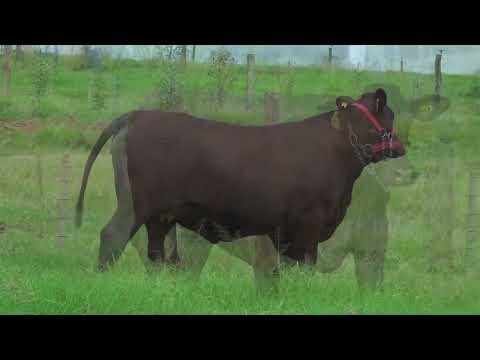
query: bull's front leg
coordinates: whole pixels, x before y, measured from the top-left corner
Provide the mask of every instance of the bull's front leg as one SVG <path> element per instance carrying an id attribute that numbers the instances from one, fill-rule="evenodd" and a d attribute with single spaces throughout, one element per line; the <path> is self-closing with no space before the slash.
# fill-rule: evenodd
<path id="1" fill-rule="evenodd" d="M 306 266 L 309 271 L 315 271 L 318 258 L 318 251 L 319 243 L 328 240 L 332 235 L 334 233 L 335 227 L 325 223 L 319 222 L 313 226 L 307 226 L 301 231 L 302 235 L 297 241 L 301 244 L 299 245 L 304 248 L 304 262 Z"/>
<path id="2" fill-rule="evenodd" d="M 267 290 L 278 290 L 278 279 L 279 275 L 278 268 L 278 253 L 272 241 L 269 236 L 263 235 L 265 236 L 257 236 L 255 243 L 255 252 L 254 269 L 255 281 L 257 289 L 262 291 Z"/>
<path id="3" fill-rule="evenodd" d="M 180 262 L 180 258 L 178 253 L 177 238 L 177 225 L 174 225 L 165 237 L 164 243 L 165 259 L 165 263 L 168 265 L 179 266 Z"/>
<path id="4" fill-rule="evenodd" d="M 355 272 L 359 288 L 361 292 L 378 290 L 382 286 L 384 274 L 384 264 L 388 241 L 388 220 L 386 216 L 386 209 L 373 221 L 362 225 L 368 230 L 361 231 L 360 229 L 355 230 L 353 245 L 353 254 L 355 265 Z"/>
<path id="5" fill-rule="evenodd" d="M 326 241 L 319 245 L 317 264 L 316 269 L 322 273 L 331 273 L 339 269 L 350 252 L 351 242 L 351 224 L 345 220 L 335 231 L 334 235 Z"/>
<path id="6" fill-rule="evenodd" d="M 289 256 L 304 264 L 306 270 L 313 273 L 317 270 L 316 266 L 318 258 L 318 251 L 319 243 L 328 240 L 333 234 L 336 228 L 336 225 L 332 225 L 332 221 L 327 221 L 330 219 L 325 216 L 320 216 L 325 212 L 318 210 L 310 216 L 303 219 L 303 223 L 297 227 L 291 248 Z"/>
<path id="7" fill-rule="evenodd" d="M 361 293 L 372 292 L 380 289 L 383 282 L 384 269 L 384 253 L 376 251 L 367 251 L 355 249 L 354 254 L 355 270 L 358 286 Z"/>
<path id="8" fill-rule="evenodd" d="M 314 239 L 310 238 L 305 249 L 304 262 L 306 266 L 306 268 L 310 271 L 314 271 L 315 266 L 317 262 L 318 254 L 318 244 Z"/>
<path id="9" fill-rule="evenodd" d="M 148 271 L 154 270 L 158 268 L 161 269 L 167 262 L 165 251 L 165 238 L 166 236 L 174 225 L 174 223 L 169 223 L 165 221 L 162 217 L 155 217 L 150 220 L 146 223 L 146 227 L 148 236 L 147 256 L 150 261 L 150 263 L 147 269 Z M 175 240 L 175 247 L 176 245 L 176 238 Z"/>

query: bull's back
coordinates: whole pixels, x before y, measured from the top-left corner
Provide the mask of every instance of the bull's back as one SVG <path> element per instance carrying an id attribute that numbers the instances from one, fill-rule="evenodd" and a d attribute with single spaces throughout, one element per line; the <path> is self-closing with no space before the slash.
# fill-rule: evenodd
<path id="1" fill-rule="evenodd" d="M 235 200 L 235 194 L 248 163 L 253 154 L 259 152 L 256 146 L 261 143 L 261 128 L 236 126 L 195 118 L 187 114 L 155 112 L 140 112 L 135 114 L 129 127 L 127 147 L 128 163 L 134 201 L 143 212 L 156 212 L 158 207 L 173 208 L 187 204 L 202 206 L 206 204 L 214 210 L 223 208 L 229 202 Z"/>
<path id="2" fill-rule="evenodd" d="M 310 142 L 311 131 L 301 131 L 302 124 L 262 127 L 236 126 L 197 118 L 181 113 L 140 112 L 135 114 L 129 129 L 127 148 L 129 171 L 135 203 L 146 212 L 159 211 L 161 207 L 170 209 L 187 204 L 206 206 L 213 212 L 217 211 L 237 222 L 241 220 L 248 224 L 259 218 L 269 222 L 279 217 L 288 206 L 289 196 L 298 188 L 314 191 L 323 181 L 324 176 L 317 169 L 325 162 L 311 158 L 318 153 L 319 135 L 315 135 Z M 273 218 L 265 218 L 266 212 Z M 231 213 L 226 212 L 227 207 Z"/>

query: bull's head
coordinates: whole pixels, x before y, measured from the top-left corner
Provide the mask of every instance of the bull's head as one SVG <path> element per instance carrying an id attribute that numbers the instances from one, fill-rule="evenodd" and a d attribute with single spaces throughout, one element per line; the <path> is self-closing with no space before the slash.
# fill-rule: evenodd
<path id="1" fill-rule="evenodd" d="M 393 125 L 394 121 L 394 113 L 387 105 L 387 94 L 383 89 L 379 88 L 373 93 L 369 93 L 363 94 L 359 100 L 355 101 L 351 98 L 345 96 L 337 98 L 336 102 L 338 110 L 336 111 L 331 120 L 332 127 L 340 130 L 345 131 L 353 147 L 367 163 L 371 162 L 375 163 L 390 158 L 396 158 L 405 155 L 405 147 L 395 133 Z"/>

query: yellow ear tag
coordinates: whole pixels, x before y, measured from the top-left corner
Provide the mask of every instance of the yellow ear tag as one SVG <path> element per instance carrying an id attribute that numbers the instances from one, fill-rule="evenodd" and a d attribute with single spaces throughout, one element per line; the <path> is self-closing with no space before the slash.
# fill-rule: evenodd
<path id="1" fill-rule="evenodd" d="M 348 103 L 346 102 L 342 102 L 341 104 L 341 108 L 345 109 L 346 108 L 348 107 Z"/>
<path id="2" fill-rule="evenodd" d="M 340 119 L 338 113 L 339 112 L 335 112 L 332 117 L 331 119 L 331 123 L 332 127 L 336 129 L 340 129 L 341 128 L 341 124 Z"/>

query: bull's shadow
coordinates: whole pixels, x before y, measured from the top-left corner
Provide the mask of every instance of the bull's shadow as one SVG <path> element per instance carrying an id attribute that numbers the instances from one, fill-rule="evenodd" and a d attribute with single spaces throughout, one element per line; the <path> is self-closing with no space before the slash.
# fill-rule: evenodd
<path id="1" fill-rule="evenodd" d="M 412 184 L 418 175 L 407 156 L 402 158 L 368 166 L 354 185 L 352 203 L 343 222 L 337 229 L 331 239 L 319 245 L 317 268 L 320 272 L 332 272 L 340 267 L 348 254 L 353 255 L 357 280 L 361 287 L 375 287 L 381 284 L 383 279 L 383 270 L 389 235 L 387 209 L 392 187 Z M 376 84 L 367 88 L 365 92 L 381 87 L 385 88 L 389 96 L 389 102 L 396 115 L 396 127 L 402 140 L 408 146 L 411 126 L 415 120 L 420 121 L 433 120 L 449 108 L 448 99 L 431 96 L 427 96 L 409 101 L 402 97 L 398 88 L 394 85 Z M 175 227 L 167 236 L 166 244 L 166 252 L 172 254 L 178 250 L 184 266 L 195 274 L 199 275 L 209 256 L 213 244 L 192 233 L 177 239 Z M 261 239 L 249 238 L 233 242 L 219 242 L 219 246 L 228 253 L 255 267 L 255 242 L 265 241 Z M 146 238 L 139 237 L 132 241 L 143 260 L 148 264 Z M 318 109 L 322 111 L 331 110 L 331 100 L 327 95 L 325 106 L 320 105 Z"/>

